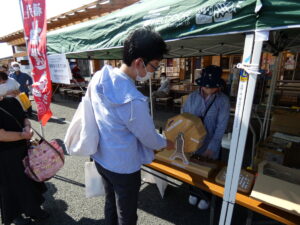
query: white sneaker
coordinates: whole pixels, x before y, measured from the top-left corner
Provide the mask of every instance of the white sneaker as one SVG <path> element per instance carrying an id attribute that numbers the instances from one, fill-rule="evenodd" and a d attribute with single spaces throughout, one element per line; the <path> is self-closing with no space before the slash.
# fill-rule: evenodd
<path id="1" fill-rule="evenodd" d="M 198 200 L 199 199 L 195 196 L 191 195 L 189 195 L 189 200 L 188 198 L 189 204 L 190 204 L 194 206 L 197 204 Z"/>
<path id="2" fill-rule="evenodd" d="M 205 210 L 209 208 L 209 202 L 205 200 L 201 199 L 199 202 L 197 207 L 199 208 L 197 209 L 204 210 Z"/>

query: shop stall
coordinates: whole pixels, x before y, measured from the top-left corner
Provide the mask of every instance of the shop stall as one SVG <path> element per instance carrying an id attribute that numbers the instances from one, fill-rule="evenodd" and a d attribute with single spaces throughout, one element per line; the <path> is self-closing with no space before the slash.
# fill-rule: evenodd
<path id="1" fill-rule="evenodd" d="M 226 173 L 222 174 L 224 186 L 216 183 L 214 178 L 205 178 L 187 170 L 168 164 L 162 163 L 159 159 L 153 163 L 149 167 L 206 190 L 223 198 L 223 204 L 219 224 L 230 224 L 235 203 L 287 224 L 296 224 L 300 217 L 294 209 L 287 212 L 278 209 L 272 204 L 262 200 L 254 200 L 247 194 L 237 193 L 240 185 L 239 176 L 243 176 L 242 163 L 252 109 L 253 100 L 259 69 L 261 55 L 264 50 L 280 56 L 282 51 L 299 48 L 300 44 L 299 36 L 300 32 L 300 6 L 297 0 L 277 1 L 243 0 L 239 1 L 195 0 L 186 1 L 182 0 L 170 1 L 151 0 L 142 1 L 98 19 L 89 21 L 59 30 L 49 32 L 47 45 L 49 54 L 66 54 L 67 58 L 90 59 L 121 59 L 122 45 L 125 37 L 132 31 L 143 26 L 151 26 L 163 36 L 167 43 L 170 50 L 166 58 L 180 58 L 192 56 L 216 55 L 243 54 L 242 59 L 237 66 L 241 71 L 238 78 L 240 82 L 238 87 L 232 137 L 230 147 L 229 160 L 227 164 Z M 267 132 L 271 109 L 272 93 L 268 97 L 268 104 L 263 125 L 265 133 Z M 180 60 L 178 61 L 179 69 L 166 61 L 168 72 L 177 73 L 180 78 Z M 275 91 L 276 77 L 275 74 L 270 88 Z M 222 64 L 226 66 L 229 59 L 223 56 Z M 210 185 L 207 179 L 213 179 Z M 259 186 L 255 190 L 259 190 Z"/>

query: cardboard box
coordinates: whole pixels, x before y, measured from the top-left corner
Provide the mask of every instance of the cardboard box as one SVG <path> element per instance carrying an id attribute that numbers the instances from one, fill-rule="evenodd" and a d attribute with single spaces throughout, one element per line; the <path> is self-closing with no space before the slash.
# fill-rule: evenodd
<path id="1" fill-rule="evenodd" d="M 206 135 L 206 130 L 200 118 L 191 114 L 187 113 L 183 113 L 176 116 L 169 119 L 168 119 L 165 130 L 165 134 L 167 138 L 167 139 L 171 140 L 175 143 L 178 135 L 181 131 L 184 135 L 184 152 L 194 152 L 199 149 L 202 145 L 205 137 Z"/>
<path id="2" fill-rule="evenodd" d="M 258 148 L 257 146 L 257 153 L 255 161 L 257 166 L 260 162 L 265 161 L 274 162 L 282 165 L 284 161 L 284 152 L 281 152 L 274 150 L 259 146 Z"/>
<path id="3" fill-rule="evenodd" d="M 274 163 L 264 161 L 259 164 L 258 173 L 255 184 L 252 191 L 250 196 L 263 202 L 293 214 L 300 216 L 300 170 L 290 168 Z"/>
<path id="4" fill-rule="evenodd" d="M 167 150 L 163 150 L 165 151 L 158 152 L 155 156 L 155 158 L 161 161 L 163 161 L 176 166 L 180 168 L 182 168 L 186 170 L 199 175 L 205 178 L 209 178 L 214 171 L 214 170 L 218 168 L 218 165 L 216 164 L 203 162 L 203 164 L 198 164 L 191 162 L 188 163 L 190 164 L 184 164 L 181 160 L 177 159 L 173 160 L 170 160 L 170 157 L 173 153 L 173 151 Z M 187 157 L 190 158 L 190 157 L 187 153 Z"/>
<path id="5" fill-rule="evenodd" d="M 258 146 L 256 150 L 257 152 L 255 160 L 255 165 L 257 165 L 262 161 L 267 160 L 265 161 L 275 162 L 282 165 L 295 168 L 300 168 L 300 144 L 289 141 L 271 136 L 269 136 L 265 141 L 258 145 Z"/>
<path id="6" fill-rule="evenodd" d="M 300 136 L 300 112 L 292 111 L 281 110 L 277 110 L 273 113 L 272 118 L 270 129 L 271 132 L 280 132 L 289 134 L 297 136 Z"/>

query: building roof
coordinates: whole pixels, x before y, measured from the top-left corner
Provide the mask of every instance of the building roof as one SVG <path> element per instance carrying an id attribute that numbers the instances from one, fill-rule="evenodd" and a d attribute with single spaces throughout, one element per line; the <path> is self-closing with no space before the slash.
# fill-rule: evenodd
<path id="1" fill-rule="evenodd" d="M 47 29 L 48 31 L 57 29 L 68 26 L 85 21 L 100 17 L 106 14 L 111 12 L 125 7 L 138 1 L 139 0 L 110 0 L 106 1 L 102 0 L 97 0 L 97 1 L 87 4 L 83 6 L 48 19 L 47 22 Z M 4 36 L 0 37 L 0 43 L 7 43 L 11 45 L 18 45 L 25 44 L 24 35 L 23 29 Z"/>

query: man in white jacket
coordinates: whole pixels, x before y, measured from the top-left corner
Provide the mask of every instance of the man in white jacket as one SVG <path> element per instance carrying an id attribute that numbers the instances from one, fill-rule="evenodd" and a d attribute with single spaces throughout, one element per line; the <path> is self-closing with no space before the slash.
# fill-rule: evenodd
<path id="1" fill-rule="evenodd" d="M 167 141 L 164 137 L 156 132 L 153 121 L 149 113 L 148 98 L 138 91 L 135 85 L 135 81 L 146 81 L 159 66 L 159 62 L 167 51 L 165 43 L 159 34 L 147 28 L 143 28 L 133 32 L 125 41 L 123 55 L 123 63 L 120 68 L 113 68 L 108 65 L 104 66 L 101 71 L 97 72 L 92 80 L 91 89 L 91 96 L 93 108 L 100 135 L 100 141 L 98 150 L 92 157 L 95 161 L 98 172 L 102 175 L 106 194 L 105 213 L 106 224 L 111 225 L 133 225 L 137 223 L 137 206 L 139 189 L 141 184 L 141 165 L 151 163 L 154 158 L 154 150 L 158 150 L 164 148 L 173 149 L 174 145 L 171 141 Z"/>

